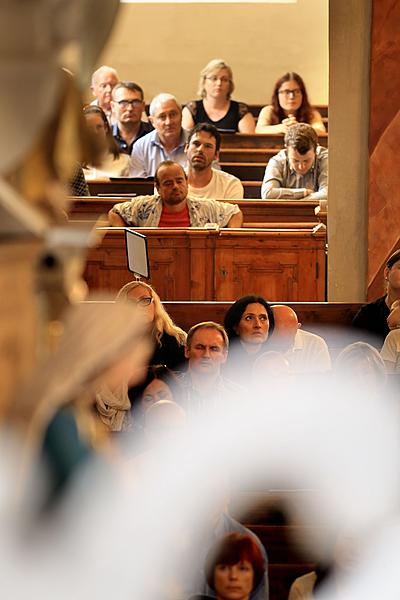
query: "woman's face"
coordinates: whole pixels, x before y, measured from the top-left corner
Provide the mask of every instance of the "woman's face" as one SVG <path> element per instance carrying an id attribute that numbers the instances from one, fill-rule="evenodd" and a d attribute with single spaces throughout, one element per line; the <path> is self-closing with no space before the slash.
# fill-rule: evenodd
<path id="1" fill-rule="evenodd" d="M 226 99 L 228 96 L 230 88 L 230 78 L 229 73 L 226 68 L 222 68 L 211 72 L 205 79 L 204 86 L 206 94 L 206 97 L 213 98 L 222 98 Z"/>
<path id="2" fill-rule="evenodd" d="M 140 285 L 135 287 L 128 292 L 127 297 L 128 301 L 132 302 L 137 306 L 140 317 L 143 318 L 144 322 L 149 325 L 149 326 L 153 324 L 155 316 L 155 311 L 153 298 L 150 291 L 146 288 Z"/>
<path id="3" fill-rule="evenodd" d="M 149 384 L 148 384 L 143 392 L 141 402 L 141 406 L 144 413 L 151 406 L 157 402 L 163 400 L 174 401 L 173 395 L 168 385 L 163 381 L 159 379 L 155 379 Z"/>
<path id="4" fill-rule="evenodd" d="M 258 303 L 252 303 L 247 305 L 240 320 L 238 325 L 234 329 L 237 334 L 240 338 L 242 342 L 249 344 L 262 344 L 268 339 L 269 325 L 269 319 L 266 310 L 262 304 Z"/>
<path id="5" fill-rule="evenodd" d="M 281 85 L 278 91 L 278 100 L 281 107 L 287 115 L 291 114 L 295 114 L 300 107 L 302 103 L 303 96 L 300 88 L 298 83 L 294 80 L 290 80 L 281 84 Z"/>
<path id="6" fill-rule="evenodd" d="M 95 113 L 90 113 L 85 115 L 86 124 L 88 128 L 95 136 L 100 138 L 105 141 L 106 139 L 106 127 L 100 115 Z"/>
<path id="7" fill-rule="evenodd" d="M 252 564 L 246 560 L 241 560 L 238 564 L 232 565 L 217 564 L 214 571 L 214 584 L 216 595 L 218 600 L 247 600 L 251 593 L 253 587 L 254 577 L 254 570 Z"/>

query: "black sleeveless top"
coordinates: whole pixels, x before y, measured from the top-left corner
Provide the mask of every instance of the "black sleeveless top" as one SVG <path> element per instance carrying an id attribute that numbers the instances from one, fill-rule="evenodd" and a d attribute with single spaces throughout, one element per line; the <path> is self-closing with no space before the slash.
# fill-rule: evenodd
<path id="1" fill-rule="evenodd" d="M 189 102 L 186 106 L 192 115 L 195 124 L 205 122 L 214 125 L 218 130 L 236 132 L 238 131 L 238 125 L 243 116 L 249 112 L 248 106 L 243 103 L 231 100 L 228 111 L 219 121 L 214 121 L 209 117 L 204 108 L 203 101 L 201 100 Z"/>

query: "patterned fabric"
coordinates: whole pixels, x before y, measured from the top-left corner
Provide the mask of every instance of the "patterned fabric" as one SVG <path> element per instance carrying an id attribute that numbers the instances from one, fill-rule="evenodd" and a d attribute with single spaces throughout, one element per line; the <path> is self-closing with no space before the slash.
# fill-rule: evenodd
<path id="1" fill-rule="evenodd" d="M 77 164 L 75 173 L 72 179 L 68 182 L 70 195 L 75 196 L 90 196 L 89 188 L 86 182 L 83 170 L 81 166 Z"/>
<path id="2" fill-rule="evenodd" d="M 314 200 L 327 199 L 328 183 L 328 150 L 319 146 L 316 148 L 316 157 L 313 167 L 304 175 L 300 175 L 290 168 L 286 149 L 282 150 L 276 155 L 269 160 L 265 172 L 261 192 L 261 198 L 266 199 L 300 199 L 304 197 L 305 189 L 312 189 L 316 192 L 307 197 Z"/>
<path id="3" fill-rule="evenodd" d="M 157 227 L 159 223 L 162 210 L 162 199 L 158 196 L 139 196 L 128 201 L 114 205 L 112 210 L 122 218 L 128 225 L 140 227 Z M 235 204 L 220 202 L 210 199 L 196 199 L 187 197 L 191 227 L 203 227 L 209 223 L 215 223 L 220 227 L 226 227 L 232 216 L 239 212 L 239 207 Z"/>

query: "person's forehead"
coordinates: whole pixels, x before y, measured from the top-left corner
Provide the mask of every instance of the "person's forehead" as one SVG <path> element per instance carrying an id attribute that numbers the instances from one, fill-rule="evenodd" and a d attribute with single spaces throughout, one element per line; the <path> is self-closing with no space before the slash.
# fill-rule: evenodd
<path id="1" fill-rule="evenodd" d="M 212 71 L 211 71 L 209 76 L 225 76 L 225 75 L 229 77 L 229 73 L 227 69 L 224 67 L 219 67 L 221 68 L 217 68 Z"/>
<path id="2" fill-rule="evenodd" d="M 165 112 L 170 112 L 168 111 L 176 110 L 180 111 L 180 108 L 175 100 L 171 99 L 160 102 L 157 106 L 156 108 L 155 115 L 156 117 L 161 114 Z"/>
<path id="3" fill-rule="evenodd" d="M 161 390 L 169 389 L 167 384 L 162 380 L 157 378 L 155 378 L 146 386 L 145 391 L 145 392 L 149 392 L 150 391 L 154 393 Z"/>
<path id="4" fill-rule="evenodd" d="M 105 123 L 104 122 L 100 114 L 93 112 L 92 113 L 88 113 L 85 115 L 85 119 L 93 124 L 98 123 L 103 125 Z"/>
<path id="5" fill-rule="evenodd" d="M 135 298 L 145 296 L 151 296 L 151 295 L 150 291 L 146 288 L 140 285 L 133 288 L 128 291 L 128 297 L 133 297 Z"/>
<path id="6" fill-rule="evenodd" d="M 221 332 L 213 328 L 206 327 L 208 328 L 202 328 L 196 331 L 193 336 L 192 343 L 196 344 L 197 343 L 208 344 L 213 345 L 224 346 L 224 342 L 223 337 Z"/>
<path id="7" fill-rule="evenodd" d="M 203 143 L 207 142 L 208 143 L 212 143 L 215 147 L 216 145 L 216 140 L 214 136 L 210 133 L 205 131 L 201 131 L 194 134 L 191 139 L 190 142 L 191 143 L 194 141 L 199 141 Z"/>
<path id="8" fill-rule="evenodd" d="M 255 314 L 266 314 L 266 310 L 265 308 L 262 304 L 258 303 L 251 303 L 246 306 L 246 307 L 243 313 L 243 315 L 250 314 L 248 313 Z"/>
<path id="9" fill-rule="evenodd" d="M 298 152 L 295 148 L 289 147 L 288 150 L 288 156 L 291 158 L 298 160 L 302 160 L 312 158 L 314 158 L 315 154 L 315 150 L 313 148 L 309 149 L 306 153 L 302 154 Z"/>
<path id="10" fill-rule="evenodd" d="M 115 90 L 114 91 L 114 98 L 117 100 L 126 99 L 130 100 L 131 99 L 137 99 L 142 100 L 141 94 L 137 90 L 133 90 L 126 88 L 121 87 Z"/>
<path id="11" fill-rule="evenodd" d="M 285 82 L 281 85 L 280 90 L 288 90 L 295 89 L 299 87 L 298 83 L 294 80 L 290 80 Z"/>
<path id="12" fill-rule="evenodd" d="M 108 83 L 116 83 L 118 80 L 115 74 L 111 71 L 104 71 L 100 73 L 99 73 L 96 78 L 96 83 L 99 84 L 107 82 Z"/>
<path id="13" fill-rule="evenodd" d="M 158 180 L 161 182 L 166 179 L 181 177 L 185 177 L 185 174 L 183 168 L 179 165 L 174 165 L 170 166 L 164 166 L 159 169 L 158 174 Z"/>

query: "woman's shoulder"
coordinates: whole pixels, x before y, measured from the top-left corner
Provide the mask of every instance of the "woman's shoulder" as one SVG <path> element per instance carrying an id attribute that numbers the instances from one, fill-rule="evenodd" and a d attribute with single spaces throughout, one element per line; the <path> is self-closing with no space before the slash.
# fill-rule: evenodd
<path id="1" fill-rule="evenodd" d="M 198 109 L 199 106 L 202 101 L 200 100 L 193 100 L 184 105 L 189 111 L 193 117 L 197 117 L 196 116 Z"/>
<path id="2" fill-rule="evenodd" d="M 242 102 L 230 101 L 232 102 L 236 102 L 236 103 L 238 106 L 238 111 L 239 117 L 240 119 L 244 117 L 248 112 L 250 112 L 248 105 L 246 103 Z"/>
<path id="3" fill-rule="evenodd" d="M 273 110 L 273 106 L 271 105 L 265 105 L 261 110 L 259 114 L 259 119 L 263 119 L 264 121 L 268 121 L 268 122 L 264 124 L 269 124 L 272 122 Z"/>

